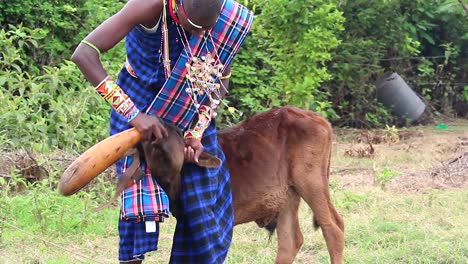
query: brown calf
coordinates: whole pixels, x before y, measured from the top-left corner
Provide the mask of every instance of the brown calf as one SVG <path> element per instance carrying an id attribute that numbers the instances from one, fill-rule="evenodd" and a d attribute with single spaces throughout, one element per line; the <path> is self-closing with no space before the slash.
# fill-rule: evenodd
<path id="1" fill-rule="evenodd" d="M 233 127 L 219 131 L 218 139 L 226 156 L 231 175 L 235 220 L 235 225 L 254 221 L 260 226 L 272 230 L 277 229 L 278 243 L 278 252 L 274 263 L 292 263 L 303 242 L 303 238 L 298 221 L 298 211 L 300 199 L 304 199 L 314 213 L 315 224 L 321 227 L 331 259 L 331 263 L 342 263 L 344 246 L 344 223 L 331 201 L 329 191 L 329 173 L 332 139 L 332 129 L 329 123 L 318 114 L 292 107 L 282 107 L 259 114 Z M 168 164 L 166 157 L 183 150 L 183 146 L 179 143 L 168 146 L 154 146 L 152 147 L 169 150 L 164 152 L 154 150 L 150 155 L 149 146 L 145 147 L 145 158 L 149 164 Z M 170 174 L 171 180 L 165 179 L 162 173 L 153 173 L 163 185 L 171 199 L 178 196 L 170 190 L 180 190 L 180 174 Z M 205 154 L 200 162 L 204 164 L 213 157 Z"/>

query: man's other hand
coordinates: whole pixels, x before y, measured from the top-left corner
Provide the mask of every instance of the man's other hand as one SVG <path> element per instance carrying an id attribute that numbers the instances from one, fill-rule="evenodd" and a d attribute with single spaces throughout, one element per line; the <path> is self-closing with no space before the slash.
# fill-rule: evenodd
<path id="1" fill-rule="evenodd" d="M 168 136 L 168 133 L 165 127 L 160 118 L 142 113 L 141 112 L 129 123 L 134 127 L 141 133 L 143 141 L 150 140 L 155 139 L 151 142 L 154 144 L 159 142 L 163 138 Z"/>
<path id="2" fill-rule="evenodd" d="M 186 162 L 194 162 L 198 164 L 200 155 L 203 151 L 204 148 L 200 140 L 192 138 L 188 138 L 190 139 L 185 139 L 185 142 L 186 146 L 184 150 L 185 163 Z"/>

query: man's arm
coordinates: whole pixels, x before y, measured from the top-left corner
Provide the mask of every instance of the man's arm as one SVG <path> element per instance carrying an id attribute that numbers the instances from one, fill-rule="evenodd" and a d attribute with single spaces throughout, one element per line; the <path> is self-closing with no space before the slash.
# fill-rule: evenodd
<path id="1" fill-rule="evenodd" d="M 106 20 L 90 33 L 85 39 L 88 42 L 93 44 L 99 51 L 103 53 L 114 47 L 118 43 L 138 24 L 145 24 L 157 21 L 161 13 L 163 4 L 161 0 L 129 0 L 121 10 Z M 72 61 L 76 63 L 86 78 L 93 86 L 97 86 L 107 75 L 107 74 L 99 58 L 99 54 L 91 47 L 81 42 L 72 56 Z"/>
<path id="2" fill-rule="evenodd" d="M 72 61 L 77 64 L 87 80 L 95 87 L 103 83 L 108 75 L 101 62 L 100 57 L 100 52 L 105 52 L 113 47 L 118 43 L 138 24 L 155 25 L 161 14 L 163 6 L 163 0 L 129 0 L 119 12 L 109 18 L 92 31 L 77 48 L 72 56 Z M 156 117 L 148 116 L 135 109 L 133 116 L 128 119 L 130 124 L 135 127 L 142 135 L 143 140 L 149 140 L 154 136 L 156 141 L 168 134 L 162 123 Z M 125 93 L 125 87 L 122 87 L 121 93 Z"/>

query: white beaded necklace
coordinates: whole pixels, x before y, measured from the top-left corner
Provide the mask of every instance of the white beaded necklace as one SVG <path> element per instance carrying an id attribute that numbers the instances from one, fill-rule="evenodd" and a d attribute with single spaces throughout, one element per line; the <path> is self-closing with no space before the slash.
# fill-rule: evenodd
<path id="1" fill-rule="evenodd" d="M 206 95 L 211 109 L 216 109 L 222 102 L 226 107 L 227 105 L 221 98 L 220 88 L 222 87 L 227 94 L 227 89 L 220 80 L 224 66 L 220 61 L 217 49 L 211 34 L 211 29 L 204 32 L 203 35 L 203 41 L 206 43 L 211 42 L 213 48 L 212 52 L 208 50 L 208 45 L 205 45 L 206 51 L 206 55 L 200 57 L 194 54 L 192 50 L 184 28 L 180 24 L 176 23 L 180 39 L 184 47 L 184 50 L 188 58 L 188 61 L 185 66 L 187 71 L 185 77 L 188 81 L 188 87 L 185 89 L 195 107 L 196 111 L 199 113 L 199 108 L 201 104 L 198 100 L 198 96 Z M 162 40 L 163 40 L 163 62 L 165 69 L 166 77 L 167 79 L 170 73 L 169 47 L 166 12 L 166 1 L 164 1 L 163 12 Z M 201 51 L 198 52 L 200 55 Z M 216 98 L 213 97 L 214 94 Z"/>

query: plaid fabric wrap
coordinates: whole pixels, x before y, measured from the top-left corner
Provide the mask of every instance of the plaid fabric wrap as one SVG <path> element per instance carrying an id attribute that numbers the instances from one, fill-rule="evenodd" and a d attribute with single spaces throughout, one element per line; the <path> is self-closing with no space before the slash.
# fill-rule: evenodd
<path id="1" fill-rule="evenodd" d="M 224 261 L 231 243 L 234 218 L 232 204 L 232 195 L 230 183 L 230 177 L 224 154 L 217 140 L 217 133 L 214 120 L 205 132 L 202 141 L 206 151 L 214 155 L 222 160 L 222 166 L 214 169 L 209 169 L 200 167 L 194 164 L 185 164 L 183 168 L 182 175 L 181 209 L 184 215 L 177 223 L 173 240 L 173 244 L 170 263 L 191 263 L 218 264 Z"/>
<path id="2" fill-rule="evenodd" d="M 128 188 L 122 193 L 121 198 L 122 203 L 121 208 L 121 219 L 135 221 L 143 221 L 147 220 L 152 221 L 162 222 L 164 218 L 169 216 L 169 200 L 167 195 L 154 179 L 151 174 L 145 163 L 141 163 L 140 169 L 145 172 L 145 176 L 137 183 Z M 132 157 L 126 157 L 124 164 L 128 165 L 132 163 Z"/>
<path id="3" fill-rule="evenodd" d="M 143 110 L 147 108 L 165 82 L 164 72 L 161 54 L 161 26 L 159 25 L 155 32 L 151 32 L 146 30 L 140 25 L 134 28 L 126 37 L 127 60 L 132 66 L 136 74 L 137 78 L 134 77 L 123 67 L 119 75 L 117 82 L 125 91 L 135 104 L 138 109 Z M 162 221 L 169 213 L 169 206 L 168 197 L 159 185 L 151 179 L 148 171 L 143 180 L 138 184 L 124 191 L 122 196 L 121 219 L 125 220 L 140 221 L 147 218 Z M 173 67 L 183 49 L 183 45 L 178 32 L 176 23 L 168 15 L 168 34 L 171 36 L 169 46 L 171 65 Z M 111 135 L 121 132 L 131 127 L 125 118 L 112 109 L 111 111 L 110 132 Z M 122 173 L 127 167 L 131 165 L 132 157 L 126 157 L 116 162 L 117 175 L 121 177 Z M 143 160 L 141 168 L 145 171 L 145 164 Z"/>
<path id="4" fill-rule="evenodd" d="M 188 94 L 184 91 L 189 82 L 185 79 L 186 69 L 185 65 L 188 60 L 188 52 L 182 52 L 170 76 L 147 110 L 148 114 L 155 114 L 161 117 L 166 121 L 176 125 L 183 130 L 187 129 L 195 114 L 195 109 Z M 248 9 L 232 0 L 225 0 L 221 14 L 211 33 L 220 61 L 226 66 L 230 65 L 235 55 L 238 51 L 241 45 L 250 31 L 254 16 Z M 202 37 L 196 36 L 192 36 L 189 41 L 192 52 L 198 56 L 203 56 L 209 50 L 213 50 L 213 43 L 209 40 L 205 42 Z M 199 102 L 204 100 L 204 96 L 199 98 Z"/>
<path id="5" fill-rule="evenodd" d="M 139 222 L 119 221 L 118 227 L 119 231 L 119 261 L 128 261 L 136 259 L 144 259 L 144 254 L 150 251 L 157 250 L 158 246 L 159 228 L 159 223 L 156 223 L 156 232 L 150 233 L 146 232 L 145 222 Z"/>
<path id="6" fill-rule="evenodd" d="M 171 263 L 223 263 L 231 243 L 233 222 L 232 197 L 228 171 L 224 155 L 217 141 L 214 120 L 204 134 L 203 141 L 205 150 L 223 160 L 222 167 L 214 169 L 202 168 L 193 164 L 185 164 L 182 173 L 183 179 L 181 199 L 182 203 L 183 220 L 178 221 L 173 244 Z M 168 15 L 169 53 L 173 71 L 169 79 L 165 81 L 161 52 L 161 26 L 154 32 L 145 31 L 141 26 L 136 26 L 126 37 L 127 58 L 138 78 L 131 76 L 123 66 L 117 82 L 132 99 L 139 110 L 147 109 L 147 113 L 160 115 L 167 122 L 172 123 L 185 130 L 195 114 L 188 96 L 185 92 L 185 64 L 188 60 L 174 20 Z M 140 183 L 124 191 L 122 195 L 121 219 L 119 223 L 120 244 L 119 251 L 119 259 L 123 261 L 137 257 L 142 258 L 144 253 L 157 249 L 158 233 L 145 233 L 143 219 L 163 220 L 169 213 L 168 198 L 159 185 L 153 181 L 143 162 L 140 168 L 147 173 Z M 212 36 L 222 63 L 226 66 L 230 65 L 234 56 L 250 30 L 254 15 L 245 8 L 232 0 L 225 0 L 221 16 L 212 31 Z M 111 135 L 130 128 L 128 121 L 111 109 Z M 210 41 L 206 44 L 196 37 L 190 37 L 191 47 L 199 56 L 204 49 L 212 50 Z M 118 177 L 133 162 L 129 156 L 116 162 Z"/>
<path id="7" fill-rule="evenodd" d="M 132 100 L 140 111 L 146 110 L 154 99 L 165 82 L 165 77 L 161 52 L 161 41 L 162 33 L 160 24 L 155 32 L 149 32 L 140 25 L 137 25 L 126 37 L 126 44 L 127 60 L 132 67 L 136 74 L 136 78 L 129 74 L 124 66 L 121 71 L 118 78 L 117 83 Z M 169 14 L 167 17 L 169 40 L 169 56 L 172 68 L 174 67 L 177 60 L 182 52 L 184 46 L 180 38 L 177 24 L 174 22 Z M 128 122 L 124 117 L 112 110 L 111 113 L 111 135 L 130 128 Z"/>

